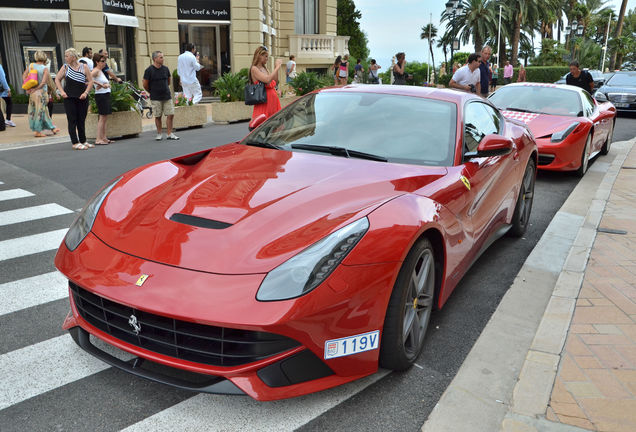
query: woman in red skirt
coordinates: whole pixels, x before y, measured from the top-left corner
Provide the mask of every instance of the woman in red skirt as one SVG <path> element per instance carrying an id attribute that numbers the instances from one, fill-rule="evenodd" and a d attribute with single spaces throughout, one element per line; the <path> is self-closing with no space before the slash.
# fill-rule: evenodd
<path id="1" fill-rule="evenodd" d="M 276 90 L 276 80 L 282 63 L 282 59 L 276 59 L 274 69 L 271 73 L 267 70 L 266 66 L 269 56 L 268 50 L 264 45 L 256 49 L 248 76 L 249 81 L 256 84 L 260 81 L 265 85 L 267 97 L 267 102 L 254 105 L 252 119 L 253 120 L 261 114 L 265 114 L 267 119 L 281 109 L 281 105 Z"/>

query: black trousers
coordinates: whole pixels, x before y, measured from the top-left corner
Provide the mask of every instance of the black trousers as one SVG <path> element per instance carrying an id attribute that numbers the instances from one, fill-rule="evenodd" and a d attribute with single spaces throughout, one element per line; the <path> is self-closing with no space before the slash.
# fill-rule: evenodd
<path id="1" fill-rule="evenodd" d="M 6 120 L 11 120 L 12 110 L 13 103 L 12 102 L 12 98 L 9 96 L 3 97 L 3 98 L 6 104 Z"/>
<path id="2" fill-rule="evenodd" d="M 69 97 L 64 100 L 64 106 L 67 118 L 69 135 L 73 144 L 86 142 L 85 127 L 85 123 L 88 107 L 88 99 L 80 100 L 82 99 Z"/>
<path id="3" fill-rule="evenodd" d="M 0 131 L 5 131 L 6 128 L 4 116 L 2 111 L 0 108 Z"/>

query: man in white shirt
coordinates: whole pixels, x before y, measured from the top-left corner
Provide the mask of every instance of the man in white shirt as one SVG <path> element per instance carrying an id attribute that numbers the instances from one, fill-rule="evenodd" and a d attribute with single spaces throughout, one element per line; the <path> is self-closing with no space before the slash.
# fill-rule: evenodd
<path id="1" fill-rule="evenodd" d="M 480 72 L 479 67 L 481 60 L 481 53 L 474 53 L 469 55 L 467 64 L 460 68 L 454 73 L 450 82 L 450 87 L 474 93 L 480 94 Z"/>
<path id="2" fill-rule="evenodd" d="M 77 60 L 81 63 L 85 63 L 92 72 L 94 65 L 92 58 L 93 57 L 92 48 L 88 47 L 84 47 L 82 50 L 82 57 Z"/>
<path id="3" fill-rule="evenodd" d="M 192 98 L 192 102 L 195 104 L 199 102 L 202 97 L 201 86 L 196 76 L 196 72 L 204 67 L 198 63 L 198 56 L 195 56 L 196 48 L 194 44 L 188 42 L 185 52 L 178 57 L 178 63 L 177 72 L 179 76 L 184 96 L 188 99 Z"/>

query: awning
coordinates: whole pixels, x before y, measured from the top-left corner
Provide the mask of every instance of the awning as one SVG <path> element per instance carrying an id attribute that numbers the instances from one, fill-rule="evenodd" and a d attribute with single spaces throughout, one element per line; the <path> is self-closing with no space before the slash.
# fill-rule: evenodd
<path id="1" fill-rule="evenodd" d="M 47 22 L 69 22 L 69 10 L 49 9 L 21 8 L 0 8 L 0 16 L 2 21 L 24 21 Z"/>
<path id="2" fill-rule="evenodd" d="M 107 24 L 115 26 L 135 27 L 139 27 L 139 22 L 137 17 L 133 16 L 123 15 L 104 12 Z"/>

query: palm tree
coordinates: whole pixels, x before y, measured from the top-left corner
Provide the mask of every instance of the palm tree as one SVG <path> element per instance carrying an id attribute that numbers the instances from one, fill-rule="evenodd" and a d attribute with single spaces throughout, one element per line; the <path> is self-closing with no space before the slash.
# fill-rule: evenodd
<path id="1" fill-rule="evenodd" d="M 437 46 L 438 48 L 442 48 L 444 55 L 445 62 L 448 66 L 448 60 L 447 56 L 448 48 L 452 43 L 453 39 L 453 37 L 452 33 L 448 30 L 447 30 L 438 41 Z"/>
<path id="2" fill-rule="evenodd" d="M 623 23 L 624 18 L 627 4 L 627 0 L 623 0 L 622 2 L 615 33 L 614 38 L 618 38 L 621 36 Z M 617 63 L 617 51 L 614 51 L 611 57 L 610 64 L 610 70 L 614 70 Z M 620 57 L 622 58 L 622 54 Z M 620 62 L 619 65 L 620 67 Z"/>
<path id="3" fill-rule="evenodd" d="M 511 64 L 516 65 L 518 57 L 520 39 L 522 30 L 525 30 L 531 33 L 536 25 L 547 12 L 558 10 L 560 4 L 560 0 L 505 0 L 510 12 L 509 16 L 512 22 L 511 59 Z"/>
<path id="4" fill-rule="evenodd" d="M 475 52 L 480 52 L 483 46 L 483 42 L 488 36 L 497 32 L 497 18 L 493 8 L 490 5 L 493 0 L 462 0 L 463 10 L 462 14 L 457 16 L 456 21 L 459 25 L 455 30 L 459 38 L 462 43 L 468 43 L 472 36 Z M 444 11 L 440 20 L 448 22 L 447 28 L 452 30 L 452 15 Z"/>
<path id="5" fill-rule="evenodd" d="M 428 39 L 429 49 L 431 54 L 433 71 L 435 69 L 435 64 L 433 50 L 433 42 L 437 34 L 437 29 L 433 24 L 428 24 L 422 27 L 422 32 L 420 36 L 421 40 Z"/>

